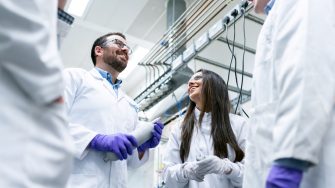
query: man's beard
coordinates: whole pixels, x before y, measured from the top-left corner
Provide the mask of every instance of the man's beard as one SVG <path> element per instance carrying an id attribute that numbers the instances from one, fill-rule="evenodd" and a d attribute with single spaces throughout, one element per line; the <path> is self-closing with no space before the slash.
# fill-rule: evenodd
<path id="1" fill-rule="evenodd" d="M 104 62 L 110 66 L 115 70 L 120 73 L 121 72 L 126 68 L 127 65 L 128 64 L 118 59 L 116 55 L 104 55 L 103 58 Z"/>

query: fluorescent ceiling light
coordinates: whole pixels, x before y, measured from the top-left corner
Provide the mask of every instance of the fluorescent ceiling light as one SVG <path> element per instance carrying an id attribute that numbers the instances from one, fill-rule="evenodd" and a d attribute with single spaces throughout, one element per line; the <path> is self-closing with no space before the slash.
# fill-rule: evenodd
<path id="1" fill-rule="evenodd" d="M 81 17 L 83 14 L 88 4 L 88 2 L 91 0 L 71 0 L 68 10 L 67 10 L 70 14 L 75 15 L 79 17 Z"/>
<path id="2" fill-rule="evenodd" d="M 137 46 L 134 52 L 131 54 L 130 59 L 128 62 L 127 66 L 125 70 L 119 74 L 119 78 L 124 79 L 134 70 L 137 65 L 146 55 L 149 51 L 149 49 L 139 46 Z"/>

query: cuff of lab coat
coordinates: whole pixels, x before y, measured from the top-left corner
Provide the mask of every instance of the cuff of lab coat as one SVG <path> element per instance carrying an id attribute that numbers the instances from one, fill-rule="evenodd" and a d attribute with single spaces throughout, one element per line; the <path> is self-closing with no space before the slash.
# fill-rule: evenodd
<path id="1" fill-rule="evenodd" d="M 168 182 L 168 179 L 171 179 L 177 182 L 178 183 L 185 183 L 189 182 L 189 179 L 186 178 L 185 179 L 183 171 L 184 173 L 183 167 L 187 164 L 185 163 L 181 164 L 177 164 L 173 166 L 167 167 L 164 172 L 165 176 L 164 179 L 165 182 Z"/>
<path id="2" fill-rule="evenodd" d="M 274 161 L 274 164 L 277 165 L 291 168 L 298 169 L 303 171 L 307 171 L 308 168 L 312 166 L 312 163 L 311 163 L 307 161 L 291 158 L 281 158 L 283 159 L 278 159 Z"/>
<path id="3" fill-rule="evenodd" d="M 230 162 L 229 167 L 230 165 L 231 171 L 229 174 L 225 174 L 227 178 L 231 179 L 238 178 L 242 178 L 242 170 L 240 166 L 241 165 L 235 164 L 237 163 Z"/>
<path id="4" fill-rule="evenodd" d="M 92 132 L 88 134 L 83 138 L 84 141 L 80 144 L 79 145 L 76 149 L 76 150 L 75 154 L 76 153 L 75 157 L 79 159 L 80 160 L 81 160 L 88 154 L 89 150 L 90 150 L 89 145 L 92 140 L 97 134 L 98 133 Z"/>

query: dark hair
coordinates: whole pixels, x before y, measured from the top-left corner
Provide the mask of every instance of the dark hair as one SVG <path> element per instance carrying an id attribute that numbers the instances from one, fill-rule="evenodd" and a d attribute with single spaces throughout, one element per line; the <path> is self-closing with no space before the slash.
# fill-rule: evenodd
<path id="1" fill-rule="evenodd" d="M 182 124 L 181 142 L 180 149 L 180 157 L 183 162 L 188 158 L 193 130 L 196 123 L 201 125 L 202 120 L 205 112 L 211 112 L 211 137 L 213 138 L 214 154 L 215 155 L 221 158 L 227 158 L 228 154 L 227 143 L 234 149 L 236 156 L 233 162 L 240 161 L 244 158 L 244 153 L 238 144 L 230 123 L 229 113 L 231 108 L 228 92 L 227 86 L 223 79 L 217 74 L 211 71 L 203 69 L 201 69 L 196 72 L 202 72 L 203 82 L 202 90 L 203 104 L 201 114 L 200 112 L 199 122 L 196 122 L 194 111 L 196 104 L 192 101 L 190 101 L 185 117 Z"/>
<path id="2" fill-rule="evenodd" d="M 96 59 L 95 48 L 97 46 L 101 46 L 105 41 L 106 43 L 107 37 L 114 35 L 117 35 L 122 37 L 122 38 L 126 39 L 126 38 L 122 33 L 118 32 L 112 32 L 107 34 L 106 34 L 96 39 L 93 44 L 91 50 L 91 58 L 94 65 L 95 67 L 96 63 Z"/>

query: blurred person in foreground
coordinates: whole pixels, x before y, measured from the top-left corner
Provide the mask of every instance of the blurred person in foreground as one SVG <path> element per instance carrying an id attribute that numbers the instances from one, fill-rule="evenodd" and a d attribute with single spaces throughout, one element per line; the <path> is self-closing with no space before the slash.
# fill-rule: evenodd
<path id="1" fill-rule="evenodd" d="M 0 113 L 0 145 L 2 149 L 0 153 L 0 187 L 32 187 L 37 188 L 41 187 L 57 188 L 64 187 L 69 177 L 72 165 L 72 144 L 66 123 L 63 95 L 62 63 L 58 53 L 57 44 L 57 0 L 45 1 L 35 0 L 31 1 L 9 0 L 1 0 L 0 5 L 0 90 L 1 95 L 0 102 L 1 106 Z M 58 2 L 59 8 L 64 8 L 65 0 Z"/>
<path id="2" fill-rule="evenodd" d="M 251 104 L 253 112 L 250 119 L 250 132 L 247 144 L 244 182 L 243 187 L 248 188 L 264 187 L 271 188 L 318 188 L 335 187 L 334 171 L 335 165 L 332 161 L 335 157 L 335 75 L 335 55 L 334 51 L 335 41 L 335 0 L 329 0 L 320 1 L 314 0 L 301 0 L 289 1 L 281 0 L 254 0 L 255 12 L 268 14 L 258 39 L 257 50 L 254 68 Z"/>

